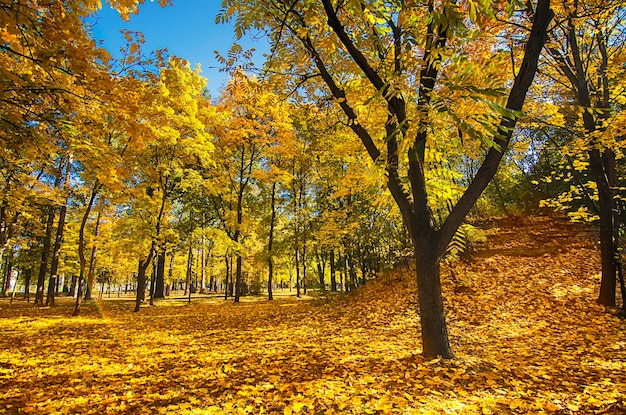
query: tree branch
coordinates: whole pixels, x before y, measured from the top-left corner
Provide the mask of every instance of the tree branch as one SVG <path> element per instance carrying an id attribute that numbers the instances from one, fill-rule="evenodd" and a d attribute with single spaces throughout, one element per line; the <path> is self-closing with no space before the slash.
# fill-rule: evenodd
<path id="1" fill-rule="evenodd" d="M 439 231 L 439 241 L 438 254 L 443 255 L 449 243 L 467 214 L 478 199 L 496 172 L 503 155 L 503 151 L 507 147 L 513 133 L 517 120 L 516 116 L 504 115 L 501 120 L 497 135 L 494 140 L 497 146 L 490 149 L 475 177 L 451 212 Z M 524 57 L 518 75 L 515 79 L 507 100 L 506 109 L 513 111 L 520 111 L 524 103 L 528 90 L 534 79 L 537 69 L 539 57 L 547 39 L 547 28 L 554 15 L 550 7 L 550 0 L 538 0 L 535 16 L 530 35 L 526 44 Z"/>

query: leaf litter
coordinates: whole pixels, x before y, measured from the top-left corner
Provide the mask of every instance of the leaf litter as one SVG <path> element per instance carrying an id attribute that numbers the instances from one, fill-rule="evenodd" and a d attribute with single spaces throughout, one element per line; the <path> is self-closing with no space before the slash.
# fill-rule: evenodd
<path id="1" fill-rule="evenodd" d="M 488 234 L 487 242 L 475 250 L 473 258 L 444 268 L 442 274 L 450 337 L 457 358 L 447 361 L 422 359 L 413 270 L 401 267 L 361 288 L 356 295 L 317 296 L 304 299 L 280 298 L 272 302 L 258 299 L 235 304 L 221 300 L 195 300 L 186 306 L 167 300 L 132 314 L 130 301 L 99 300 L 84 304 L 82 317 L 71 318 L 71 298 L 52 308 L 36 308 L 24 302 L 0 301 L 0 413 L 15 414 L 524 414 L 626 414 L 626 337 L 623 323 L 613 310 L 595 304 L 600 275 L 599 256 L 592 229 L 553 218 L 527 218 L 516 221 L 492 221 L 481 224 Z"/>

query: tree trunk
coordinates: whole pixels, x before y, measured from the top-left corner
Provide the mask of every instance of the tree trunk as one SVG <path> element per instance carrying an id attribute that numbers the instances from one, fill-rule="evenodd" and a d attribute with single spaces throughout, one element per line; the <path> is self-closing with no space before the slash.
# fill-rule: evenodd
<path id="1" fill-rule="evenodd" d="M 234 302 L 237 303 L 240 301 L 240 296 L 242 289 L 242 258 L 241 254 L 237 253 L 236 261 L 235 288 L 235 293 Z"/>
<path id="2" fill-rule="evenodd" d="M 171 287 L 174 283 L 173 275 L 174 269 L 174 254 L 170 255 L 170 260 L 168 270 L 168 276 L 169 280 L 165 294 L 168 296 L 170 295 L 169 291 L 169 287 Z"/>
<path id="3" fill-rule="evenodd" d="M 616 250 L 614 235 L 614 204 L 612 192 L 607 179 L 607 173 L 602 162 L 602 157 L 598 149 L 594 149 L 590 151 L 590 168 L 597 186 L 598 194 L 598 203 L 600 222 L 600 247 L 602 271 L 602 275 L 600 289 L 597 303 L 607 306 L 614 306 L 616 299 L 617 267 L 615 257 Z"/>
<path id="4" fill-rule="evenodd" d="M 337 289 L 341 292 L 345 292 L 346 282 L 346 274 L 345 259 L 341 252 L 339 254 L 338 263 L 340 267 L 339 270 L 340 276 L 339 289 Z"/>
<path id="5" fill-rule="evenodd" d="M 235 283 L 234 284 L 234 302 L 237 303 L 240 301 L 241 284 L 242 272 L 242 259 L 240 249 L 237 245 L 236 255 Z M 242 224 L 243 212 L 243 193 L 244 187 L 241 183 L 240 190 L 238 195 L 237 210 L 237 228 L 235 231 L 233 241 L 238 245 L 240 239 L 240 228 Z"/>
<path id="6" fill-rule="evenodd" d="M 64 185 L 66 196 L 63 204 L 60 209 L 56 235 L 55 240 L 50 271 L 48 294 L 46 301 L 46 305 L 55 306 L 55 288 L 58 280 L 58 276 L 57 274 L 59 265 L 61 245 L 62 245 L 68 201 L 69 199 L 70 183 L 70 179 L 72 164 L 72 154 L 70 153 L 67 158 L 66 175 L 65 173 Z"/>
<path id="7" fill-rule="evenodd" d="M 299 299 L 301 296 L 301 292 L 300 288 L 301 284 L 300 277 L 300 269 L 299 256 L 300 258 L 299 252 L 298 243 L 296 240 L 295 247 L 295 256 L 296 278 L 296 295 Z"/>
<path id="8" fill-rule="evenodd" d="M 276 200 L 276 182 L 273 182 L 271 192 L 271 210 L 270 225 L 268 241 L 268 300 L 273 300 L 273 286 L 272 288 L 273 280 L 273 244 L 274 232 L 276 216 L 276 208 L 275 204 Z"/>
<path id="9" fill-rule="evenodd" d="M 149 289 L 150 297 L 149 304 L 150 306 L 154 306 L 155 285 L 155 281 L 157 277 L 157 272 L 156 267 L 157 269 L 157 264 L 153 260 L 152 267 L 152 272 L 150 280 L 150 291 Z"/>
<path id="10" fill-rule="evenodd" d="M 423 355 L 427 358 L 435 358 L 440 356 L 446 359 L 454 357 L 449 342 L 440 279 L 440 261 L 436 254 L 436 249 L 431 241 L 425 238 L 415 250 L 415 258 L 419 308 L 421 323 L 421 328 L 423 344 Z"/>
<path id="11" fill-rule="evenodd" d="M 148 256 L 145 260 L 138 260 L 137 285 L 137 290 L 136 295 L 134 312 L 139 312 L 142 303 L 145 299 L 146 279 L 146 273 L 147 269 L 151 264 L 154 251 L 154 243 Z"/>
<path id="12" fill-rule="evenodd" d="M 97 256 L 98 244 L 97 239 L 99 235 L 100 227 L 101 212 L 98 212 L 96 219 L 94 233 L 95 240 L 92 248 L 89 263 L 89 267 L 87 275 L 87 284 L 85 292 L 85 300 L 92 300 L 92 291 L 95 281 L 95 273 Z M 88 214 L 88 212 L 85 213 Z"/>
<path id="13" fill-rule="evenodd" d="M 229 273 L 230 275 L 229 257 L 227 253 L 224 257 L 225 267 L 224 291 L 224 299 L 226 300 L 228 299 L 229 291 Z"/>
<path id="14" fill-rule="evenodd" d="M 13 254 L 14 250 L 13 248 L 8 251 L 6 262 L 6 265 L 3 271 L 4 277 L 2 291 L 2 297 L 6 297 L 10 288 L 11 279 L 11 275 L 13 271 Z"/>
<path id="15" fill-rule="evenodd" d="M 77 281 L 78 277 L 76 275 L 72 275 L 71 280 L 71 282 L 69 294 L 70 297 L 75 297 L 76 295 L 77 289 L 76 291 L 77 285 Z"/>
<path id="16" fill-rule="evenodd" d="M 80 313 L 81 302 L 81 298 L 83 294 L 83 289 L 84 267 L 81 267 L 80 273 L 78 278 L 77 281 L 77 292 L 74 310 L 72 315 L 77 317 Z"/>
<path id="17" fill-rule="evenodd" d="M 185 284 L 184 295 L 190 295 L 191 293 L 191 282 L 193 262 L 193 249 L 191 245 L 189 247 L 188 254 L 186 271 L 185 278 Z"/>
<path id="18" fill-rule="evenodd" d="M 27 302 L 30 302 L 30 287 L 32 275 L 32 268 L 28 267 L 24 272 L 25 276 L 25 291 L 24 296 L 27 300 Z"/>
<path id="19" fill-rule="evenodd" d="M 318 253 L 317 258 L 317 267 L 318 275 L 319 287 L 321 291 L 326 291 L 325 286 L 325 268 L 326 264 L 325 259 L 325 254 L 323 253 Z"/>
<path id="20" fill-rule="evenodd" d="M 165 285 L 164 281 L 165 269 L 166 255 L 164 251 L 162 251 L 158 254 L 157 259 L 156 276 L 154 282 L 154 298 L 164 298 L 165 296 L 164 291 Z"/>
<path id="21" fill-rule="evenodd" d="M 306 242 L 306 235 L 304 231 L 302 234 L 303 245 L 302 248 L 302 276 L 303 294 L 306 295 L 307 293 L 307 273 L 306 252 L 307 245 Z"/>
<path id="22" fill-rule="evenodd" d="M 200 294 L 204 294 L 206 291 L 205 287 L 206 285 L 206 256 L 205 243 L 204 228 L 203 224 L 201 231 L 202 232 L 201 239 L 201 271 L 200 269 L 201 275 L 201 280 L 199 292 Z"/>
<path id="23" fill-rule="evenodd" d="M 141 303 L 145 299 L 146 277 L 146 271 L 152 261 L 157 249 L 157 241 L 161 233 L 161 223 L 167 199 L 167 195 L 165 191 L 163 191 L 159 212 L 156 218 L 155 235 L 152 239 L 150 249 L 148 255 L 145 259 L 145 261 L 139 260 L 138 265 L 138 274 L 137 276 L 138 282 L 135 306 L 134 312 L 139 312 Z"/>
<path id="24" fill-rule="evenodd" d="M 38 276 L 35 300 L 35 304 L 44 305 L 44 296 L 45 278 L 47 273 L 48 259 L 50 251 L 52 235 L 52 231 L 54 223 L 54 219 L 55 215 L 53 207 L 49 207 L 49 211 L 46 226 L 46 232 L 43 240 L 40 265 Z"/>
<path id="25" fill-rule="evenodd" d="M 331 288 L 331 292 L 337 292 L 337 287 L 335 264 L 335 253 L 334 249 L 331 249 L 330 254 L 330 276 Z"/>

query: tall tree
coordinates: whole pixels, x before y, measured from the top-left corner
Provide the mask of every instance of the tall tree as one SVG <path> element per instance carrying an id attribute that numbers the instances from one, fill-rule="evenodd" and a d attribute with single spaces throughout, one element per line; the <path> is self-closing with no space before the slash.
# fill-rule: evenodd
<path id="1" fill-rule="evenodd" d="M 494 113 L 484 124 L 490 126 L 485 136 L 493 145 L 485 154 L 480 168 L 446 218 L 438 226 L 429 203 L 428 171 L 425 166 L 427 150 L 433 144 L 429 134 L 438 128 L 435 117 L 438 111 L 448 113 L 457 129 L 471 130 L 458 113 L 447 109 L 437 90 L 445 85 L 466 91 L 466 97 L 478 93 L 477 102 L 488 98 L 484 85 L 463 84 L 462 74 L 475 69 L 490 58 L 486 56 L 473 63 L 465 52 L 472 42 L 491 42 L 492 47 L 485 50 L 490 54 L 516 53 L 520 50 L 498 51 L 497 41 L 488 35 L 489 30 L 502 30 L 489 19 L 496 14 L 506 19 L 492 2 L 458 4 L 451 1 L 425 3 L 384 1 L 338 2 L 331 0 L 317 2 L 281 1 L 243 1 L 226 0 L 224 13 L 217 20 L 225 20 L 234 13 L 239 14 L 236 23 L 239 34 L 252 27 L 269 28 L 273 53 L 281 58 L 269 62 L 275 72 L 293 73 L 298 83 L 314 68 L 325 84 L 330 96 L 344 112 L 343 120 L 360 139 L 372 160 L 384 164 L 388 188 L 397 204 L 413 242 L 424 356 L 449 358 L 453 356 L 449 343 L 440 280 L 440 261 L 456 231 L 497 170 L 504 149 L 508 145 L 528 90 L 535 76 L 538 59 L 545 42 L 547 27 L 553 16 L 548 0 L 539 0 L 535 5 L 528 2 L 526 12 L 532 19 L 521 62 L 517 62 L 516 74 L 510 86 L 506 102 L 491 102 L 492 108 L 501 115 L 498 120 Z M 369 113 L 388 113 L 385 123 L 375 125 L 367 118 Z"/>
<path id="2" fill-rule="evenodd" d="M 622 23 L 626 13 L 621 3 L 608 0 L 581 2 L 575 0 L 559 2 L 559 23 L 553 30 L 548 56 L 559 80 L 554 89 L 557 95 L 551 99 L 563 102 L 563 107 L 557 115 L 562 119 L 556 124 L 563 126 L 565 118 L 573 120 L 574 125 L 582 124 L 582 128 L 577 130 L 568 125 L 566 134 L 574 133 L 575 138 L 564 150 L 566 165 L 571 166 L 569 178 L 575 176 L 578 196 L 583 198 L 591 215 L 599 218 L 599 228 L 602 276 L 598 299 L 599 304 L 610 306 L 615 305 L 617 272 L 619 259 L 618 240 L 620 224 L 619 211 L 616 199 L 618 183 L 616 156 L 621 150 L 624 133 L 612 128 L 624 116 L 622 95 L 626 52 L 623 42 L 626 33 Z M 564 200 L 574 197 L 570 195 L 559 199 Z M 587 178 L 595 184 L 590 187 Z"/>
<path id="3" fill-rule="evenodd" d="M 288 115 L 274 93 L 265 85 L 246 75 L 240 70 L 235 70 L 218 107 L 222 120 L 215 125 L 216 147 L 219 156 L 215 159 L 220 160 L 219 167 L 222 173 L 216 173 L 216 177 L 222 185 L 215 198 L 225 230 L 233 241 L 235 250 L 234 301 L 239 302 L 243 286 L 242 274 L 243 260 L 242 253 L 243 239 L 252 227 L 246 225 L 249 219 L 246 215 L 246 199 L 250 190 L 257 180 L 257 172 L 266 156 L 265 152 L 277 139 L 283 129 L 288 127 L 284 121 Z"/>

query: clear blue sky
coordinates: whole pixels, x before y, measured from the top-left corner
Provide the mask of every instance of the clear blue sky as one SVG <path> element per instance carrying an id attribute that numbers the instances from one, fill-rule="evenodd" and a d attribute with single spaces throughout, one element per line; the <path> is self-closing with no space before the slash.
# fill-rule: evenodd
<path id="1" fill-rule="evenodd" d="M 122 20 L 118 13 L 105 4 L 94 20 L 93 35 L 96 40 L 102 40 L 104 46 L 115 56 L 124 42 L 119 30 L 124 29 L 143 32 L 145 39 L 145 43 L 143 48 L 145 53 L 158 49 L 167 48 L 170 55 L 174 55 L 189 60 L 193 68 L 199 62 L 203 75 L 207 78 L 212 97 L 217 97 L 219 89 L 225 83 L 225 74 L 219 72 L 219 65 L 215 58 L 214 50 L 225 56 L 235 39 L 232 27 L 227 24 L 215 24 L 215 18 L 221 7 L 221 0 L 174 0 L 174 6 L 161 8 L 156 1 L 146 1 L 140 8 L 139 14 L 133 16 L 127 21 Z M 263 62 L 262 53 L 269 49 L 265 41 L 252 41 L 243 38 L 240 42 L 244 48 L 256 48 L 254 63 L 260 67 Z"/>

